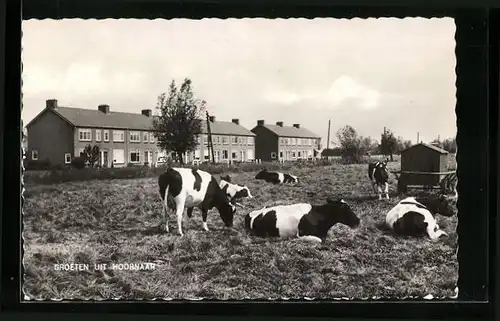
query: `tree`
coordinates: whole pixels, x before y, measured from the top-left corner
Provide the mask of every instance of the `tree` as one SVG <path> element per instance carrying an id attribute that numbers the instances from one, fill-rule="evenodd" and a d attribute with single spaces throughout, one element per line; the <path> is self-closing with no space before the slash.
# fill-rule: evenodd
<path id="1" fill-rule="evenodd" d="M 397 140 L 397 144 L 396 153 L 399 154 L 404 150 L 412 146 L 412 144 L 410 140 L 404 140 L 403 137 L 398 137 Z"/>
<path id="2" fill-rule="evenodd" d="M 449 139 L 445 139 L 442 143 L 442 148 L 450 153 L 456 153 L 457 149 L 456 138 L 447 138 Z"/>
<path id="3" fill-rule="evenodd" d="M 86 165 L 87 163 L 89 167 L 94 167 L 97 162 L 98 162 L 100 155 L 100 149 L 98 145 L 91 146 L 89 143 L 84 149 L 83 154 L 83 159 Z"/>
<path id="4" fill-rule="evenodd" d="M 158 98 L 156 109 L 158 110 L 159 115 L 153 119 L 153 124 L 154 134 L 158 141 L 158 146 L 165 150 L 176 154 L 181 164 L 183 164 L 183 154 L 194 151 L 198 144 L 197 138 L 201 133 L 201 124 L 206 102 L 195 98 L 192 88 L 192 80 L 185 78 L 179 89 L 173 79 L 167 93 L 162 93 Z"/>
<path id="5" fill-rule="evenodd" d="M 364 138 L 358 135 L 355 129 L 351 125 L 347 125 L 337 131 L 336 135 L 340 145 L 341 157 L 345 160 L 352 163 L 359 163 L 363 157 L 369 149 L 369 147 L 372 142 L 370 138 Z"/>
<path id="6" fill-rule="evenodd" d="M 391 161 L 393 161 L 393 154 L 397 153 L 398 143 L 397 139 L 394 135 L 389 129 L 388 129 L 384 131 L 381 136 L 380 149 L 381 154 L 385 156 L 390 156 Z"/>

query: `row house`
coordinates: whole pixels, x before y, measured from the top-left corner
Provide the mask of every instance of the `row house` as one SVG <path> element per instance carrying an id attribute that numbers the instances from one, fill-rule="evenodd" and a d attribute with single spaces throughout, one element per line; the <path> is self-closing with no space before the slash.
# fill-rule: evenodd
<path id="1" fill-rule="evenodd" d="M 145 109 L 139 114 L 110 111 L 109 105 L 100 105 L 94 110 L 59 106 L 56 99 L 46 100 L 46 107 L 26 126 L 29 139 L 27 149 L 27 158 L 34 161 L 39 160 L 48 160 L 52 165 L 63 164 L 70 164 L 73 158 L 79 156 L 86 145 L 98 145 L 100 149 L 99 164 L 104 167 L 118 167 L 125 166 L 130 163 L 139 165 L 154 163 L 159 154 L 156 139 L 151 131 L 153 118 L 151 109 Z"/>
<path id="2" fill-rule="evenodd" d="M 215 116 L 209 116 L 211 136 L 215 162 L 220 163 L 247 162 L 255 160 L 255 134 L 241 125 L 240 126 L 239 119 L 232 119 L 232 121 L 217 121 Z M 211 161 L 212 157 L 209 147 L 207 121 L 202 121 L 202 133 L 198 138 L 198 145 L 194 152 L 190 153 L 187 160 L 189 162 L 207 162 Z"/>
<path id="3" fill-rule="evenodd" d="M 255 144 L 256 158 L 266 161 L 282 160 L 287 161 L 303 159 L 309 159 L 317 157 L 318 153 L 321 148 L 321 137 L 309 130 L 300 126 L 300 124 L 293 124 L 293 126 L 285 126 L 281 120 L 275 124 L 265 124 L 264 120 L 257 120 L 257 126 L 250 130 L 257 135 Z"/>

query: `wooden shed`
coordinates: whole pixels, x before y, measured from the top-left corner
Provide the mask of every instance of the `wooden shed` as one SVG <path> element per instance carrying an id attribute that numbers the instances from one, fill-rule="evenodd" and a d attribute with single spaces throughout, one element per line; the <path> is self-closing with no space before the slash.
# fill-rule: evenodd
<path id="1" fill-rule="evenodd" d="M 433 145 L 423 143 L 419 143 L 406 149 L 401 152 L 401 175 L 399 179 L 404 190 L 406 190 L 406 186 L 422 186 L 426 187 L 437 186 L 441 180 L 447 173 L 447 165 L 449 154 L 447 151 Z"/>

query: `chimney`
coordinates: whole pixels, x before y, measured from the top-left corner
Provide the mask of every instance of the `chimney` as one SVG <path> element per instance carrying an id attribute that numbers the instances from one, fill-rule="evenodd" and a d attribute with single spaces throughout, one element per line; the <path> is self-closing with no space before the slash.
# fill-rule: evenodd
<path id="1" fill-rule="evenodd" d="M 215 116 L 209 116 L 210 123 L 211 122 L 215 122 Z"/>
<path id="2" fill-rule="evenodd" d="M 152 114 L 152 110 L 150 109 L 143 109 L 141 112 L 142 115 L 149 117 L 151 117 Z"/>
<path id="3" fill-rule="evenodd" d="M 264 120 L 258 120 L 257 123 L 258 126 L 264 126 Z"/>
<path id="4" fill-rule="evenodd" d="M 276 121 L 276 125 L 280 127 L 283 127 L 283 122 L 281 121 L 277 122 Z"/>
<path id="5" fill-rule="evenodd" d="M 106 114 L 109 114 L 110 110 L 110 109 L 109 105 L 103 104 L 102 104 L 98 106 L 98 110 Z"/>
<path id="6" fill-rule="evenodd" d="M 46 108 L 56 109 L 58 107 L 58 103 L 56 99 L 49 99 L 47 100 L 46 101 Z"/>
<path id="7" fill-rule="evenodd" d="M 238 125 L 239 125 L 239 119 L 232 119 L 232 122 Z"/>
<path id="8" fill-rule="evenodd" d="M 300 128 L 300 124 L 293 124 L 293 127 L 298 128 Z"/>

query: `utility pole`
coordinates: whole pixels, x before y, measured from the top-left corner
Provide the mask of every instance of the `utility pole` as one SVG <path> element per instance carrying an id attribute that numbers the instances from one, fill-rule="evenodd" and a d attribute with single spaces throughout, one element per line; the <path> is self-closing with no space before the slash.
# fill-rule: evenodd
<path id="1" fill-rule="evenodd" d="M 419 138 L 419 132 L 417 132 L 417 144 L 419 144 L 420 143 Z"/>
<path id="2" fill-rule="evenodd" d="M 210 125 L 210 117 L 208 111 L 206 111 L 207 130 L 207 134 L 208 142 L 207 146 L 212 157 L 212 164 L 215 164 L 215 155 L 214 153 L 212 139 Z"/>
<path id="3" fill-rule="evenodd" d="M 329 149 L 330 135 L 330 131 L 331 121 L 329 118 L 328 124 L 328 128 L 327 143 L 327 150 Z"/>

